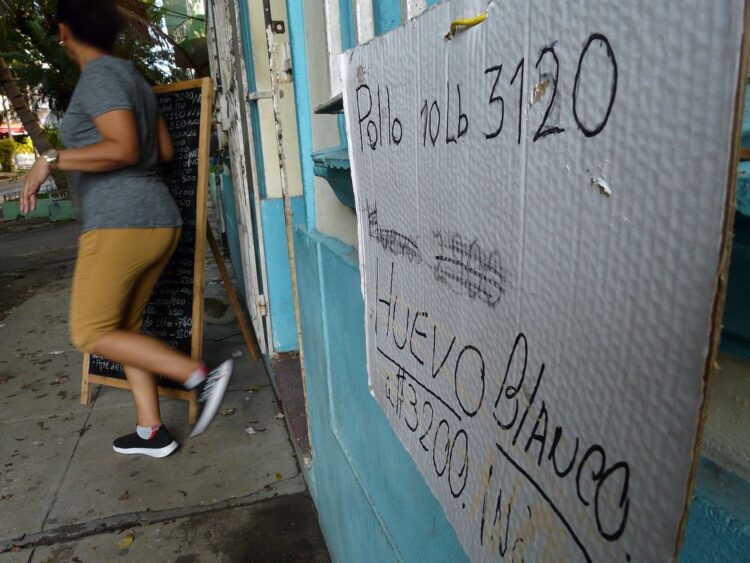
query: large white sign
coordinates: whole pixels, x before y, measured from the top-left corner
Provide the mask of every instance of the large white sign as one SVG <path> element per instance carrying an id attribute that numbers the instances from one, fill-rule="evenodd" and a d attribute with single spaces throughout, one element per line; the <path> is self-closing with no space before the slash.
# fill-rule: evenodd
<path id="1" fill-rule="evenodd" d="M 722 236 L 743 17 L 743 1 L 611 1 L 506 0 L 445 2 L 391 33 L 342 55 L 345 103 L 360 228 L 360 250 L 371 392 L 443 507 L 470 559 L 478 561 L 667 561 L 674 555 L 686 501 L 701 407 Z M 452 21 L 485 11 L 485 22 L 446 38 Z"/>

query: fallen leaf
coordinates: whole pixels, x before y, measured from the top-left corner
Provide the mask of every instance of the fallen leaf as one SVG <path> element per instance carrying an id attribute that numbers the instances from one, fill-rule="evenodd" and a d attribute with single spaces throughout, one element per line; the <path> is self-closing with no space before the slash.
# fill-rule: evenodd
<path id="1" fill-rule="evenodd" d="M 282 474 L 280 473 L 276 473 L 275 477 L 277 481 L 283 480 L 282 479 Z"/>
<path id="2" fill-rule="evenodd" d="M 264 486 L 264 490 L 267 492 L 269 492 L 273 490 L 273 489 L 272 485 L 268 484 Z"/>
<path id="3" fill-rule="evenodd" d="M 129 531 L 118 543 L 118 547 L 121 552 L 127 550 L 134 540 L 134 535 L 132 531 Z"/>
<path id="4" fill-rule="evenodd" d="M 129 494 L 128 490 L 125 490 L 125 491 L 119 498 L 120 501 L 124 501 L 129 499 Z"/>

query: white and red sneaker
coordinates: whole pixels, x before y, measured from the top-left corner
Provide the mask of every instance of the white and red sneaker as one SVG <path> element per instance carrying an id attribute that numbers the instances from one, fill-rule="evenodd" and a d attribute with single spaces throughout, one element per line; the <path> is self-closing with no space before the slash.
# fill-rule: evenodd
<path id="1" fill-rule="evenodd" d="M 199 402 L 204 403 L 199 418 L 189 437 L 194 437 L 204 432 L 215 416 L 224 397 L 233 369 L 233 360 L 229 359 L 214 369 L 209 372 L 205 380 L 196 387 L 196 390 L 199 394 Z"/>

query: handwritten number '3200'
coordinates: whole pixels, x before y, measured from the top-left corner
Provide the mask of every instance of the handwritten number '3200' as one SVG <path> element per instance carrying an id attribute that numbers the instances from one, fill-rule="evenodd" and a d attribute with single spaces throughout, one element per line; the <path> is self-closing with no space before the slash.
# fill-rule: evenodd
<path id="1" fill-rule="evenodd" d="M 442 477 L 447 473 L 448 482 L 451 493 L 454 498 L 461 496 L 467 484 L 469 468 L 469 456 L 468 435 L 464 429 L 460 429 L 451 437 L 450 425 L 447 420 L 441 419 L 435 428 L 435 412 L 430 400 L 425 400 L 422 404 L 420 421 L 419 403 L 415 387 L 410 383 L 405 383 L 403 377 L 396 376 L 396 388 L 391 392 L 391 376 L 386 380 L 386 397 L 397 412 L 399 418 L 403 415 L 404 423 L 411 432 L 417 432 L 421 421 L 423 429 L 419 434 L 419 443 L 424 451 L 431 454 L 433 467 L 438 477 Z M 404 397 L 411 408 L 405 409 L 406 415 L 401 409 Z M 408 389 L 410 397 L 404 396 L 404 389 Z"/>

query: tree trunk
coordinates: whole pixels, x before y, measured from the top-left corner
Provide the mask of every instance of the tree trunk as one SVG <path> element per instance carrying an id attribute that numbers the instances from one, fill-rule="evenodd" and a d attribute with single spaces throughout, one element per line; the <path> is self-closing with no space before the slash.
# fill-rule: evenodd
<path id="1" fill-rule="evenodd" d="M 10 68 L 4 59 L 0 56 L 0 83 L 10 101 L 12 106 L 30 137 L 37 152 L 42 153 L 52 148 L 51 144 L 26 100 L 20 91 Z"/>

